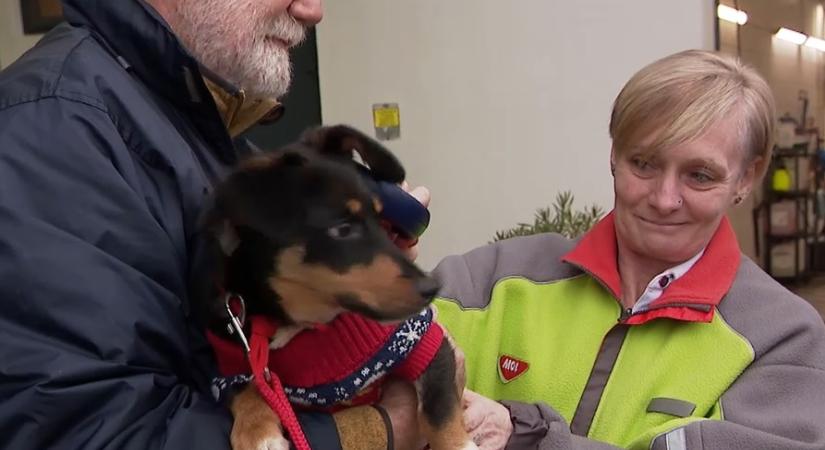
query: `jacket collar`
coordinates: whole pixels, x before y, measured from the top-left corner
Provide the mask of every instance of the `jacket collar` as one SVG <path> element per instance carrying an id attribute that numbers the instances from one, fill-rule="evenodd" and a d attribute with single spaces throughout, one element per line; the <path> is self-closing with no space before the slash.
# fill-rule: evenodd
<path id="1" fill-rule="evenodd" d="M 275 100 L 271 100 L 248 98 L 242 90 L 235 89 L 221 82 L 219 78 L 209 75 L 205 69 L 204 80 L 210 92 L 229 135 L 234 139 L 257 124 L 268 124 L 278 120 L 282 116 L 284 109 L 283 105 Z"/>
<path id="2" fill-rule="evenodd" d="M 695 321 L 711 321 L 715 309 L 732 286 L 741 258 L 739 247 L 732 227 L 725 216 L 707 246 L 703 255 L 690 270 L 671 284 L 660 297 L 650 304 L 648 308 L 627 318 L 625 322 L 631 324 L 642 323 L 657 317 L 667 317 L 680 320 Z M 621 281 L 617 264 L 617 250 L 614 215 L 612 211 L 589 231 L 573 249 L 563 257 L 563 261 L 574 265 L 587 272 L 603 284 L 617 300 L 621 297 Z"/>
<path id="3" fill-rule="evenodd" d="M 203 80 L 198 62 L 190 55 L 157 12 L 142 0 L 64 0 L 64 16 L 71 25 L 87 29 L 125 66 L 153 90 L 165 98 L 184 113 L 225 163 L 233 163 L 236 159 L 235 150 L 210 93 Z"/>

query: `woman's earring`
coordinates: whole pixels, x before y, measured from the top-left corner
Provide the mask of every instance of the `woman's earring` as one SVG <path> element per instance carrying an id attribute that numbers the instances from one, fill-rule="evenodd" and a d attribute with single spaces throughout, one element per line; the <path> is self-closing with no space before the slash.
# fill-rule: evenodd
<path id="1" fill-rule="evenodd" d="M 741 203 L 743 199 L 742 195 L 739 195 L 734 199 L 734 203 L 737 205 Z"/>

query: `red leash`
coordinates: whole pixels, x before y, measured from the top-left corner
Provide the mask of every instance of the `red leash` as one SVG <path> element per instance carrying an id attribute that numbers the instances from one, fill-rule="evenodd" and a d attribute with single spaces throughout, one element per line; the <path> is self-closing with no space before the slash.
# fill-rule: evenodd
<path id="1" fill-rule="evenodd" d="M 294 446 L 298 450 L 311 450 L 294 412 L 286 396 L 282 385 L 277 375 L 268 370 L 269 348 L 269 340 L 277 330 L 276 324 L 262 316 L 254 316 L 250 318 L 251 328 L 250 343 L 244 335 L 243 324 L 246 318 L 245 313 L 245 304 L 241 296 L 233 294 L 224 294 L 225 307 L 230 319 L 228 326 L 229 334 L 236 334 L 244 347 L 252 372 L 254 382 L 259 392 L 270 407 L 277 415 L 289 435 Z M 237 301 L 233 310 L 233 300 Z"/>
<path id="2" fill-rule="evenodd" d="M 250 351 L 248 355 L 256 387 L 269 406 L 276 412 L 289 435 L 293 444 L 297 450 L 311 450 L 292 407 L 287 399 L 280 381 L 277 375 L 267 369 L 269 354 L 269 338 L 274 335 L 276 328 L 274 324 L 263 317 L 255 316 L 250 318 L 251 324 L 251 334 Z"/>

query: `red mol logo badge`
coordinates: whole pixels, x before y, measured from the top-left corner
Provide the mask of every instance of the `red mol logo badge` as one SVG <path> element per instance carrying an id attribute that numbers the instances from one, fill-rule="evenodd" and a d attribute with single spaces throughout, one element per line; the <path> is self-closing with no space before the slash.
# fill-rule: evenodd
<path id="1" fill-rule="evenodd" d="M 503 383 L 508 383 L 523 374 L 529 367 L 528 363 L 511 356 L 504 354 L 500 356 L 498 364 L 499 368 L 499 375 Z"/>

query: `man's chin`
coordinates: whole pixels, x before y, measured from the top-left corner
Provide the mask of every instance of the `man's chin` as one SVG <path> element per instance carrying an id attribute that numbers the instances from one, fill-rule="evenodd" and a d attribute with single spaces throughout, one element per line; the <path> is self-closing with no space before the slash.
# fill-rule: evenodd
<path id="1" fill-rule="evenodd" d="M 279 79 L 268 84 L 263 84 L 259 81 L 253 82 L 246 82 L 240 83 L 239 88 L 243 89 L 247 98 L 255 99 L 272 102 L 278 101 L 286 95 L 290 84 L 290 80 Z M 273 77 L 260 77 L 266 80 L 271 80 Z"/>
<path id="2" fill-rule="evenodd" d="M 260 61 L 251 62 L 258 65 L 244 72 L 253 75 L 247 77 L 241 85 L 248 97 L 259 99 L 276 101 L 283 98 L 287 93 L 291 84 L 291 68 L 288 55 L 285 62 L 281 54 L 281 57 L 270 58 L 276 60 L 270 64 L 261 64 Z M 287 67 L 280 67 L 285 64 Z"/>

